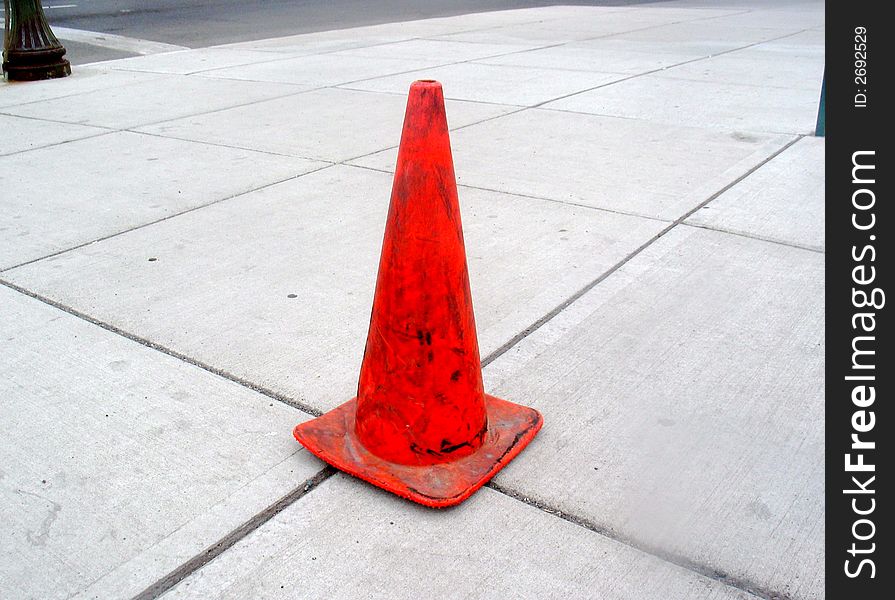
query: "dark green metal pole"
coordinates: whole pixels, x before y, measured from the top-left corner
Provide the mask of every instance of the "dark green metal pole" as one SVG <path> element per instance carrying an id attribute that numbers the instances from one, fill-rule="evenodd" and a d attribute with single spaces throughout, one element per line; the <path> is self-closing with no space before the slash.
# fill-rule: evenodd
<path id="1" fill-rule="evenodd" d="M 816 125 L 815 135 L 819 137 L 825 136 L 825 72 L 822 82 L 822 86 Z"/>
<path id="2" fill-rule="evenodd" d="M 71 74 L 70 62 L 64 58 L 66 50 L 53 33 L 44 15 L 40 0 L 4 0 L 5 8 L 5 38 L 2 68 L 4 74 L 10 80 L 29 81 L 64 77 Z"/>

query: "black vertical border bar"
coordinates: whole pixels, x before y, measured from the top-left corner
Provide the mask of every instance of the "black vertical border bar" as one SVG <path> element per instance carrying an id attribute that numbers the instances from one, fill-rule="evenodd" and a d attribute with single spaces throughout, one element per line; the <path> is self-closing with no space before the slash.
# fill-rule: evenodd
<path id="1" fill-rule="evenodd" d="M 882 301 L 879 293 L 893 292 L 891 237 L 895 236 L 892 205 L 892 128 L 892 63 L 890 56 L 895 24 L 881 14 L 886 3 L 864 1 L 827 3 L 825 45 L 826 61 L 826 310 L 826 595 L 827 599 L 854 598 L 869 600 L 892 597 L 895 589 L 895 562 L 891 559 L 893 494 L 882 491 L 894 485 L 891 461 L 883 458 L 893 454 L 892 402 L 895 365 L 887 349 L 892 345 L 892 296 Z M 873 470 L 847 471 L 847 462 L 873 465 Z M 854 448 L 853 434 L 862 442 L 874 442 L 876 447 Z M 876 168 L 853 171 L 853 160 Z M 862 292 L 878 306 L 857 306 L 865 302 Z M 851 376 L 873 377 L 869 379 L 845 379 Z M 855 354 L 855 348 L 873 353 Z M 854 368 L 853 359 L 866 368 Z M 870 386 L 876 394 L 871 401 Z"/>

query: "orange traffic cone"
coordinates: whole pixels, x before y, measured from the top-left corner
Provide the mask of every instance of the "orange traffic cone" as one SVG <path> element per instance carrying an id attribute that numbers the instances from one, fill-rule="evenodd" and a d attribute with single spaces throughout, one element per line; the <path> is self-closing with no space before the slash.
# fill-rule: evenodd
<path id="1" fill-rule="evenodd" d="M 294 436 L 313 454 L 340 469 L 394 493 L 427 506 L 444 507 L 460 503 L 490 479 L 528 444 L 542 426 L 542 416 L 535 410 L 484 394 L 457 195 L 441 84 L 434 81 L 417 81 L 411 85 L 389 209 L 370 325 L 360 377 L 357 397 L 316 419 L 296 426 Z"/>

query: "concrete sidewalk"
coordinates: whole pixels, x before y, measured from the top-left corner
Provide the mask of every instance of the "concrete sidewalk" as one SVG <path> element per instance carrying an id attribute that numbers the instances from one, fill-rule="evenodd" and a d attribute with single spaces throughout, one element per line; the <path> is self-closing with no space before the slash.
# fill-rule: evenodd
<path id="1" fill-rule="evenodd" d="M 617 599 L 752 598 L 805 600 L 823 597 L 824 140 L 812 136 L 824 63 L 823 2 L 677 1 L 609 8 L 560 6 L 391 24 L 154 55 L 78 67 L 68 79 L 0 87 L 0 452 L 0 598 L 586 598 Z M 541 410 L 546 426 L 527 450 L 468 502 L 442 512 L 414 505 L 327 468 L 293 441 L 291 427 L 352 397 L 356 389 L 407 88 L 424 77 L 444 84 L 487 391 Z"/>

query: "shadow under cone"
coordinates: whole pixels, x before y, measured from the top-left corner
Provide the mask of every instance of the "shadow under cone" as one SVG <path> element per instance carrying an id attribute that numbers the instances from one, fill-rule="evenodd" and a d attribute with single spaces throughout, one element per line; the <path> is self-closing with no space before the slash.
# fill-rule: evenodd
<path id="1" fill-rule="evenodd" d="M 411 85 L 387 220 L 370 325 L 356 398 L 314 420 L 298 425 L 293 434 L 309 451 L 338 468 L 392 492 L 428 506 L 443 507 L 459 503 L 471 495 L 525 447 L 543 425 L 539 412 L 484 394 L 455 179 L 441 85 L 433 81 L 418 81 Z"/>

